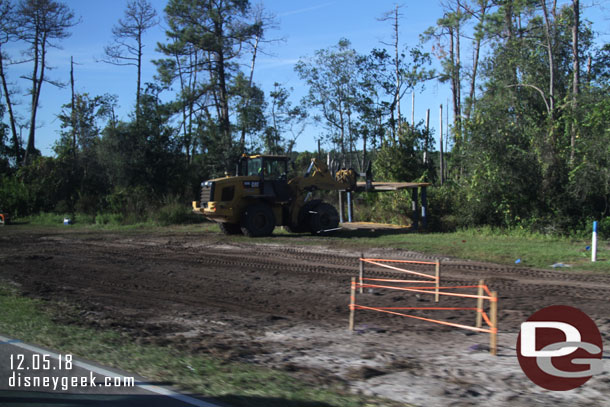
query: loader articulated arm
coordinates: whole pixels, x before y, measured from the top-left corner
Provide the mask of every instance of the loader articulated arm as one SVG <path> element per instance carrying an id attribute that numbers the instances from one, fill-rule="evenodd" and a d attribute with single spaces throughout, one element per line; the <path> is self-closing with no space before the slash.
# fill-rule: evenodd
<path id="1" fill-rule="evenodd" d="M 297 195 L 307 192 L 317 190 L 353 190 L 356 185 L 356 173 L 352 170 L 338 170 L 336 179 L 332 177 L 326 164 L 318 159 L 314 158 L 311 162 L 310 166 L 305 176 L 298 176 L 290 180 L 288 183 Z"/>

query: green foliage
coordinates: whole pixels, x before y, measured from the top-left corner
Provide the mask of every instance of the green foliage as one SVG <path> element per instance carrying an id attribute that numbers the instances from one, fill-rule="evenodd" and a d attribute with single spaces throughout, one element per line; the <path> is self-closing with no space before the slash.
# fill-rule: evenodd
<path id="1" fill-rule="evenodd" d="M 268 105 L 269 115 L 268 125 L 264 134 L 264 143 L 265 151 L 270 154 L 279 154 L 286 153 L 290 154 L 293 150 L 297 138 L 301 135 L 304 130 L 305 123 L 304 122 L 307 117 L 307 112 L 305 108 L 301 106 L 293 106 L 289 99 L 292 88 L 288 89 L 275 81 L 274 88 L 269 95 L 270 101 Z"/>
<path id="2" fill-rule="evenodd" d="M 94 220 L 95 224 L 100 226 L 111 225 L 115 226 L 123 224 L 123 215 L 115 213 L 100 213 L 96 215 Z"/>
<path id="3" fill-rule="evenodd" d="M 376 180 L 383 181 L 412 182 L 422 179 L 428 175 L 427 170 L 433 170 L 434 167 L 423 163 L 422 151 L 425 138 L 425 132 L 418 128 L 412 129 L 407 128 L 400 132 L 396 143 L 390 143 L 383 145 L 380 149 L 376 151 L 375 158 L 373 162 L 373 171 Z"/>
<path id="4" fill-rule="evenodd" d="M 107 209 L 110 213 L 117 214 L 122 214 L 124 223 L 135 223 L 146 219 L 149 211 L 153 208 L 154 196 L 150 190 L 142 186 L 134 187 L 115 187 L 111 193 L 106 197 Z"/>
<path id="5" fill-rule="evenodd" d="M 325 139 L 334 147 L 329 152 L 334 166 L 352 167 L 363 173 L 371 160 L 376 181 L 424 181 L 434 183 L 428 190 L 430 229 L 441 230 L 484 226 L 583 236 L 594 218 L 603 223 L 610 215 L 610 69 L 610 46 L 595 47 L 593 27 L 583 21 L 578 28 L 581 76 L 577 95 L 573 86 L 572 28 L 574 13 L 573 7 L 527 1 L 479 2 L 467 14 L 463 5 L 451 8 L 422 37 L 435 43 L 432 50 L 441 60 L 442 72 L 435 78 L 452 83 L 456 117 L 448 136 L 452 148 L 444 153 L 448 176 L 441 187 L 437 181 L 438 152 L 433 151 L 433 140 L 420 123 L 414 127 L 398 114 L 398 99 L 432 78 L 435 73 L 427 69 L 430 56 L 418 48 L 375 49 L 366 54 L 355 50 L 347 39 L 315 52 L 312 58 L 302 58 L 294 68 L 309 88 L 308 96 L 296 106 L 291 103 L 291 89 L 276 83 L 267 97 L 240 67 L 246 45 L 263 41 L 267 20 L 254 14 L 249 0 L 203 3 L 195 0 L 169 0 L 165 11 L 168 25 L 167 42 L 158 46 L 166 58 L 155 62 L 159 76 L 141 92 L 136 117 L 119 123 L 114 115 L 117 98 L 80 93 L 58 113 L 63 131 L 55 147 L 56 157 L 35 157 L 29 145 L 29 165 L 21 165 L 19 140 L 8 140 L 8 126 L 0 121 L 0 208 L 18 217 L 40 213 L 83 214 L 100 224 L 135 223 L 146 220 L 164 224 L 189 222 L 189 202 L 198 196 L 201 181 L 233 172 L 239 155 L 245 151 L 289 154 L 295 163 L 292 175 L 303 174 L 315 153 L 292 151 L 309 117 L 326 126 Z M 359 219 L 410 223 L 411 197 L 408 193 L 366 195 L 357 207 Z M 457 61 L 456 36 L 467 42 L 469 29 L 482 47 L 477 73 Z M 454 92 L 471 79 L 471 92 L 466 98 Z M 160 94 L 176 87 L 176 98 L 165 104 Z M 0 120 L 6 111 L 0 102 Z M 541 6 L 550 10 L 545 19 Z"/>
<path id="6" fill-rule="evenodd" d="M 427 194 L 428 204 L 428 227 L 430 231 L 437 232 L 451 232 L 466 224 L 466 220 L 462 216 L 459 209 L 462 207 L 464 194 L 460 192 L 463 190 L 458 184 L 451 182 L 439 187 L 428 188 Z"/>
<path id="7" fill-rule="evenodd" d="M 203 217 L 192 213 L 191 207 L 187 205 L 182 201 L 176 198 L 166 199 L 166 203 L 154 212 L 155 216 L 154 217 L 159 224 L 163 226 L 181 224 L 196 223 L 203 220 Z"/>
<path id="8" fill-rule="evenodd" d="M 26 184 L 14 176 L 2 176 L 0 179 L 0 211 L 6 212 L 12 217 L 24 216 L 32 213 L 35 209 L 33 206 L 33 194 Z"/>

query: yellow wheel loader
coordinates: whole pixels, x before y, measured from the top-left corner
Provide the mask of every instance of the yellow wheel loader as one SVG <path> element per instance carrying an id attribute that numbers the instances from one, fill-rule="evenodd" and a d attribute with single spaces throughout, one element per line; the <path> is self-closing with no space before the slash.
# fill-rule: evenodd
<path id="1" fill-rule="evenodd" d="M 357 175 L 353 169 L 337 171 L 336 179 L 331 176 L 326 164 L 314 158 L 305 175 L 287 179 L 289 157 L 285 156 L 257 155 L 251 156 L 243 155 L 240 159 L 237 170 L 237 175 L 205 181 L 201 185 L 201 202 L 193 201 L 193 210 L 218 223 L 222 231 L 227 234 L 243 234 L 250 237 L 270 236 L 276 226 L 284 226 L 287 230 L 297 233 L 309 232 L 313 234 L 327 233 L 338 228 L 339 218 L 337 211 L 333 206 L 318 199 L 310 199 L 314 190 L 345 190 L 350 191 L 355 189 Z"/>

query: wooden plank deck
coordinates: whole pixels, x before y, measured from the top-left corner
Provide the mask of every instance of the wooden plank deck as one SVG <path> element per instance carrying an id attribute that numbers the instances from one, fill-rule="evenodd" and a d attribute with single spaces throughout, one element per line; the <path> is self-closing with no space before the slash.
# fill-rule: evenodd
<path id="1" fill-rule="evenodd" d="M 429 183 L 401 182 L 372 182 L 373 187 L 369 192 L 395 191 L 399 190 L 408 189 L 412 189 L 422 187 L 426 187 L 432 185 Z M 357 182 L 356 192 L 361 192 L 366 191 L 366 182 Z"/>

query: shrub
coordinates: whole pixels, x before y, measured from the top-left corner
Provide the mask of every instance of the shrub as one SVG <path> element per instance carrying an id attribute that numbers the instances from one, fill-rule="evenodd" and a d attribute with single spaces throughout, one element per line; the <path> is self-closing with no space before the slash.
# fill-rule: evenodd
<path id="1" fill-rule="evenodd" d="M 0 210 L 9 213 L 14 218 L 28 215 L 34 212 L 34 207 L 35 203 L 32 195 L 32 191 L 21 181 L 14 177 L 4 176 L 0 178 Z"/>
<path id="2" fill-rule="evenodd" d="M 94 220 L 96 225 L 118 225 L 122 224 L 123 220 L 123 216 L 121 214 L 111 213 L 99 213 L 95 216 L 95 220 Z"/>
<path id="3" fill-rule="evenodd" d="M 148 212 L 154 205 L 154 198 L 152 192 L 141 186 L 131 188 L 125 187 L 116 187 L 111 194 L 106 197 L 107 206 L 110 212 L 123 215 L 123 223 L 136 223 L 146 219 Z"/>
<path id="4" fill-rule="evenodd" d="M 162 206 L 154 211 L 154 216 L 151 217 L 160 225 L 165 226 L 175 224 L 182 224 L 203 222 L 204 218 L 193 213 L 190 205 L 185 204 L 184 200 L 177 197 L 166 197 Z"/>

